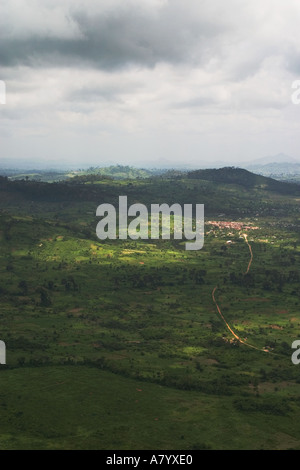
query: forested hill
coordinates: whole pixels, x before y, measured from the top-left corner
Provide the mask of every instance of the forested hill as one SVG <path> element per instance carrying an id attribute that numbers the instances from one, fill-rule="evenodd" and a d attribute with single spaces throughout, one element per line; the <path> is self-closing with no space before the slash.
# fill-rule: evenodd
<path id="1" fill-rule="evenodd" d="M 262 207 L 262 201 L 269 192 L 270 198 L 275 193 L 285 196 L 300 196 L 300 185 L 296 184 L 281 182 L 255 174 L 243 169 L 235 168 L 223 168 L 217 169 L 199 170 L 172 177 L 164 176 L 141 179 L 115 180 L 99 174 L 96 179 L 93 174 L 75 178 L 62 182 L 49 183 L 26 180 L 12 181 L 6 177 L 0 177 L 0 199 L 3 208 L 6 203 L 21 201 L 51 202 L 55 203 L 66 201 L 88 201 L 100 204 L 103 201 L 118 204 L 118 196 L 123 194 L 128 196 L 128 202 L 133 203 L 138 201 L 147 205 L 163 201 L 170 204 L 176 202 L 183 204 L 199 202 L 205 204 L 207 213 L 220 211 L 232 214 L 234 209 L 237 213 L 248 214 L 258 210 L 257 207 Z M 251 190 L 251 202 L 248 196 Z"/>
<path id="2" fill-rule="evenodd" d="M 268 177 L 261 176 L 244 169 L 232 167 L 225 167 L 218 169 L 212 169 L 196 170 L 188 173 L 187 177 L 191 179 L 198 179 L 218 183 L 239 185 L 248 188 L 259 188 L 277 192 L 283 194 L 289 194 L 296 195 L 300 194 L 300 186 L 296 184 L 281 182 Z"/>

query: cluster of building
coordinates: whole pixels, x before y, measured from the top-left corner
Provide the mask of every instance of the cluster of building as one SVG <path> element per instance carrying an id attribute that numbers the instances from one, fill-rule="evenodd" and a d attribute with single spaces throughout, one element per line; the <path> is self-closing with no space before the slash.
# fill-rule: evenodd
<path id="1" fill-rule="evenodd" d="M 259 229 L 259 227 L 251 225 L 247 225 L 241 222 L 237 222 L 219 221 L 209 221 L 208 220 L 207 225 L 212 225 L 220 229 L 224 229 L 243 230 L 255 230 Z"/>

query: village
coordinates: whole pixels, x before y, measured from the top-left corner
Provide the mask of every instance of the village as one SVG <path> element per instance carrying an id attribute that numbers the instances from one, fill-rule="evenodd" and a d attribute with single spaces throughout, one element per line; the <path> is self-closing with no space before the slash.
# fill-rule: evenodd
<path id="1" fill-rule="evenodd" d="M 239 222 L 217 221 L 209 221 L 205 224 L 208 225 L 212 225 L 220 229 L 231 229 L 240 231 L 243 230 L 258 230 L 259 228 L 258 226 L 248 225 L 250 224 L 246 225 L 245 223 Z"/>

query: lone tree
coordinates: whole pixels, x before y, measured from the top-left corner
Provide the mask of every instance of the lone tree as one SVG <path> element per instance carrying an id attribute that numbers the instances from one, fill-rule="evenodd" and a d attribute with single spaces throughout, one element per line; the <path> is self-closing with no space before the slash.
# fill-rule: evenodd
<path id="1" fill-rule="evenodd" d="M 28 285 L 26 281 L 25 280 L 21 280 L 18 285 L 18 286 L 21 290 L 22 295 L 27 295 L 28 291 Z"/>
<path id="2" fill-rule="evenodd" d="M 45 288 L 40 288 L 40 300 L 41 306 L 46 307 L 50 307 L 52 305 L 52 301 L 48 292 Z"/>

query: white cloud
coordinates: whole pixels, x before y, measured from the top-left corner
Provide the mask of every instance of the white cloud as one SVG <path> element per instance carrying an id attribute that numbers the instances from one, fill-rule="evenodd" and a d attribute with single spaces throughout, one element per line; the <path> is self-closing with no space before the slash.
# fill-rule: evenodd
<path id="1" fill-rule="evenodd" d="M 71 159 L 74 153 L 84 161 L 105 154 L 117 161 L 122 158 L 141 163 L 153 153 L 153 157 L 192 161 L 199 155 L 220 159 L 232 156 L 243 158 L 256 157 L 281 151 L 300 158 L 297 142 L 300 107 L 293 106 L 290 99 L 292 82 L 300 77 L 299 22 L 300 5 L 298 1 L 269 0 L 248 2 L 243 0 L 187 0 L 131 0 L 73 1 L 2 0 L 0 26 L 0 78 L 7 83 L 7 105 L 0 107 L 2 126 L 1 149 L 14 157 L 22 155 L 40 157 L 55 153 L 61 158 Z"/>

